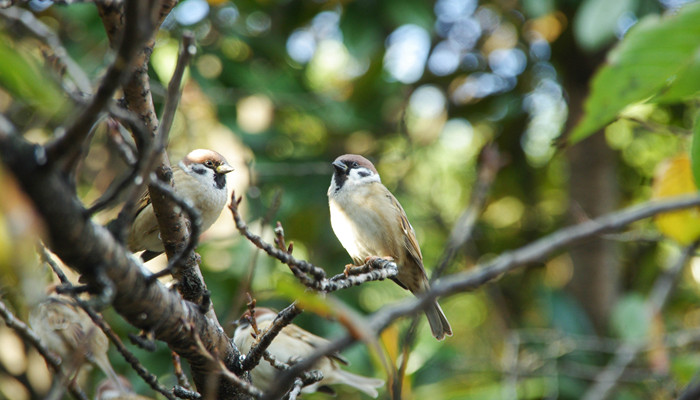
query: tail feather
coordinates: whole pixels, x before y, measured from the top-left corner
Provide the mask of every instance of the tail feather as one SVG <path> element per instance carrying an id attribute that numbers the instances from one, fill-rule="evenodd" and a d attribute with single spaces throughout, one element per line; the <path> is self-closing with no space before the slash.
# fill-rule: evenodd
<path id="1" fill-rule="evenodd" d="M 443 340 L 445 336 L 452 336 L 452 332 L 451 327 L 439 304 L 436 301 L 425 310 L 425 314 L 428 320 L 431 330 L 434 337 L 439 340 Z"/>
<path id="2" fill-rule="evenodd" d="M 338 369 L 336 372 L 337 382 L 351 386 L 361 391 L 371 397 L 375 399 L 378 395 L 376 388 L 383 386 L 384 382 L 382 379 L 372 378 L 354 374 L 344 370 Z"/>

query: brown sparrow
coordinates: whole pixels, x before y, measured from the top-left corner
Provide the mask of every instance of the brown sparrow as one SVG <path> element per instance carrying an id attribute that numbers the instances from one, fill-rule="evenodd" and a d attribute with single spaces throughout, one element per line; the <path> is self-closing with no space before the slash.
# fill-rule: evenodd
<path id="1" fill-rule="evenodd" d="M 109 341 L 101 329 L 95 325 L 89 315 L 71 298 L 60 295 L 51 295 L 35 307 L 30 314 L 29 321 L 32 328 L 41 339 L 42 343 L 50 350 L 60 356 L 64 369 L 69 376 L 76 375 L 84 364 L 89 363 L 96 365 L 118 386 L 120 385 L 118 378 L 110 363 L 108 356 Z"/>
<path id="2" fill-rule="evenodd" d="M 323 392 L 334 393 L 327 385 L 338 384 L 344 384 L 355 388 L 374 398 L 379 394 L 375 388 L 383 386 L 384 380 L 360 376 L 340 369 L 337 363 L 348 364 L 339 354 L 320 358 L 313 368 L 321 371 L 323 379 L 302 389 L 303 393 Z M 329 343 L 326 339 L 317 336 L 295 325 L 291 324 L 282 329 L 267 350 L 277 361 L 292 364 L 312 354 L 320 347 Z M 266 360 L 261 359 L 260 363 L 251 371 L 252 383 L 264 391 L 271 388 L 279 371 Z M 237 328 L 234 333 L 234 343 L 243 354 L 247 354 L 258 341 L 253 336 L 253 329 L 250 323 L 245 317 L 251 314 L 247 311 L 241 319 L 242 323 Z M 257 326 L 261 334 L 270 327 L 277 313 L 270 309 L 258 307 L 255 311 L 255 318 Z"/>
<path id="3" fill-rule="evenodd" d="M 228 198 L 226 186 L 226 174 L 234 170 L 221 155 L 215 151 L 203 149 L 198 149 L 190 152 L 173 170 L 173 176 L 176 193 L 190 201 L 201 214 L 201 233 L 210 227 L 219 216 Z M 163 252 L 164 248 L 159 233 L 159 227 L 147 190 L 142 197 L 133 223 L 130 229 L 127 244 L 130 251 L 135 252 L 146 250 L 141 256 L 143 260 L 147 261 Z"/>
<path id="4" fill-rule="evenodd" d="M 393 280 L 403 288 L 409 290 L 417 296 L 429 290 L 429 282 L 423 264 L 422 255 L 413 230 L 402 207 L 394 196 L 381 182 L 378 172 L 370 161 L 359 155 L 348 154 L 338 157 L 332 164 L 335 170 L 328 192 L 331 222 L 332 227 L 337 237 L 356 265 L 361 265 L 370 257 L 392 258 L 398 267 L 398 274 Z M 438 303 L 435 301 L 424 310 L 433 335 L 439 340 L 452 335 L 451 327 Z"/>

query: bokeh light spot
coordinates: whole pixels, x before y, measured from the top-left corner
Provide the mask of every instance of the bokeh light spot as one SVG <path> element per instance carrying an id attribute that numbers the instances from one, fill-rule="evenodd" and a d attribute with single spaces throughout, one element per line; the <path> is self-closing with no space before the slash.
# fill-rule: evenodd
<path id="1" fill-rule="evenodd" d="M 173 11 L 173 14 L 176 20 L 180 25 L 187 26 L 193 25 L 199 22 L 207 16 L 209 12 L 209 4 L 204 0 L 186 0 L 176 6 Z"/>
<path id="2" fill-rule="evenodd" d="M 253 95 L 239 100 L 236 106 L 237 110 L 237 121 L 239 126 L 247 132 L 254 134 L 259 133 L 267 129 L 270 125 L 272 121 L 274 108 L 272 103 L 269 98 L 263 95 Z"/>
<path id="3" fill-rule="evenodd" d="M 419 26 L 411 24 L 407 24 L 400 27 L 390 34 L 387 40 L 386 45 L 387 49 L 385 54 L 384 63 L 385 68 L 394 79 L 403 83 L 412 83 L 418 80 L 423 74 L 423 72 L 430 48 L 430 38 L 428 32 L 423 28 Z"/>

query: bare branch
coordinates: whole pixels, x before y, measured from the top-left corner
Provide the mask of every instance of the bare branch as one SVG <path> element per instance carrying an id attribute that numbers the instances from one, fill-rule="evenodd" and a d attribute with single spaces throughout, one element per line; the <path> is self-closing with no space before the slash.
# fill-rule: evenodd
<path id="1" fill-rule="evenodd" d="M 303 310 L 296 305 L 296 303 L 292 303 L 292 304 L 279 312 L 270 326 L 262 335 L 259 339 L 257 344 L 251 348 L 242 364 L 242 369 L 246 371 L 251 370 L 257 366 L 266 351 L 273 341 L 282 330 L 282 329 L 290 324 L 294 318 L 300 314 Z"/>
<path id="2" fill-rule="evenodd" d="M 594 383 L 584 394 L 582 399 L 587 400 L 602 400 L 607 398 L 619 382 L 622 375 L 626 369 L 634 360 L 640 352 L 644 349 L 645 345 L 644 341 L 623 343 L 618 350 L 612 360 L 605 369 L 599 372 L 595 378 Z M 700 240 L 686 247 L 673 267 L 663 273 L 657 278 L 647 299 L 647 304 L 654 315 L 661 311 L 673 289 L 680 274 L 690 258 L 694 255 L 695 251 L 700 244 Z"/>
<path id="3" fill-rule="evenodd" d="M 160 393 L 169 400 L 175 400 L 175 396 L 166 388 L 158 382 L 158 378 L 144 367 L 135 355 L 128 350 L 121 340 L 104 320 L 102 316 L 95 311 L 92 307 L 78 297 L 74 297 L 75 300 L 85 312 L 89 315 L 92 320 L 105 334 L 115 346 L 117 350 L 137 373 L 151 388 Z"/>
<path id="4" fill-rule="evenodd" d="M 62 136 L 55 139 L 46 146 L 47 155 L 49 162 L 53 162 L 66 155 L 69 151 L 74 152 L 79 148 L 85 136 L 107 105 L 115 91 L 130 74 L 135 56 L 143 43 L 153 33 L 144 29 L 151 25 L 143 23 L 144 18 L 148 18 L 143 2 L 135 0 L 125 0 L 125 26 L 122 39 L 114 61 L 107 70 L 100 86 L 88 105 L 84 109 Z"/>
<path id="5" fill-rule="evenodd" d="M 0 301 L 0 315 L 4 319 L 7 326 L 13 329 L 25 340 L 34 346 L 52 369 L 60 381 L 67 381 L 67 378 L 61 367 L 61 359 L 44 346 L 41 340 L 31 328 L 22 321 L 16 318 L 14 314 L 10 311 L 4 302 Z M 73 381 L 68 388 L 75 397 L 81 400 L 88 400 L 87 396 L 77 384 Z"/>
<path id="6" fill-rule="evenodd" d="M 471 237 L 478 215 L 482 212 L 485 201 L 502 163 L 497 147 L 493 144 L 485 147 L 481 153 L 481 161 L 476 181 L 474 185 L 469 203 L 463 211 L 450 232 L 448 242 L 437 265 L 430 276 L 430 281 L 434 282 L 444 273 L 453 260 L 459 250 Z M 418 316 L 414 316 L 412 321 L 404 336 L 402 348 L 402 357 L 398 370 L 394 372 L 395 376 L 392 387 L 392 399 L 400 400 L 402 395 L 403 381 L 410 357 L 410 350 L 414 345 L 417 334 L 417 328 L 420 320 Z"/>
<path id="7" fill-rule="evenodd" d="M 513 251 L 507 252 L 498 257 L 475 268 L 474 272 L 464 272 L 451 275 L 436 282 L 429 291 L 417 298 L 407 300 L 393 306 L 383 308 L 371 315 L 369 325 L 373 334 L 378 335 L 394 321 L 408 315 L 414 315 L 438 297 L 446 297 L 457 293 L 474 290 L 506 273 L 532 262 L 540 260 L 557 250 L 587 238 L 620 229 L 636 221 L 669 211 L 692 207 L 700 205 L 700 196 L 684 196 L 659 202 L 649 202 L 603 216 L 591 221 L 565 228 L 541 238 L 530 244 Z M 325 346 L 309 357 L 301 361 L 280 377 L 279 389 L 266 394 L 265 400 L 277 398 L 283 394 L 282 389 L 290 387 L 295 377 L 302 371 L 308 369 L 322 357 L 342 350 L 358 340 L 349 333 Z"/>
<path id="8" fill-rule="evenodd" d="M 353 275 L 346 276 L 341 274 L 328 279 L 324 270 L 304 260 L 298 260 L 291 255 L 290 249 L 281 250 L 266 242 L 259 236 L 252 233 L 238 212 L 238 205 L 242 198 L 236 198 L 234 192 L 229 206 L 237 228 L 241 234 L 259 248 L 263 250 L 269 255 L 288 265 L 293 273 L 304 285 L 320 292 L 327 293 L 359 285 L 369 281 L 384 280 L 396 276 L 398 272 L 398 266 L 392 261 L 379 258 L 372 258 L 365 265 L 349 270 Z M 354 269 L 358 271 L 356 275 Z"/>
<path id="9" fill-rule="evenodd" d="M 80 67 L 68 54 L 57 35 L 48 28 L 40 19 L 36 18 L 32 12 L 18 7 L 14 7 L 3 10 L 0 10 L 0 16 L 19 24 L 28 32 L 41 41 L 52 51 L 54 56 L 72 79 L 78 91 L 85 95 L 91 94 L 92 90 L 91 82 L 85 73 Z"/>
<path id="10" fill-rule="evenodd" d="M 208 349 L 215 349 L 229 368 L 238 370 L 239 354 L 219 325 L 216 319 L 202 314 L 197 306 L 182 299 L 179 294 L 172 292 L 157 282 L 149 285 L 146 277 L 147 271 L 140 262 L 110 235 L 108 231 L 93 222 L 84 214 L 84 209 L 58 171 L 39 167 L 41 147 L 29 143 L 20 136 L 0 131 L 0 157 L 8 170 L 12 172 L 46 224 L 46 244 L 67 265 L 81 273 L 89 284 L 98 284 L 98 276 L 103 272 L 115 288 L 113 306 L 128 322 L 140 329 L 153 330 L 155 337 L 168 343 L 171 348 L 189 361 L 198 387 L 203 387 L 205 376 L 220 369 L 219 364 L 212 364 L 209 358 L 197 348 L 190 346 L 191 342 L 182 328 L 182 320 L 191 324 Z M 218 397 L 229 398 L 240 394 L 236 388 L 225 383 L 218 386 Z"/>

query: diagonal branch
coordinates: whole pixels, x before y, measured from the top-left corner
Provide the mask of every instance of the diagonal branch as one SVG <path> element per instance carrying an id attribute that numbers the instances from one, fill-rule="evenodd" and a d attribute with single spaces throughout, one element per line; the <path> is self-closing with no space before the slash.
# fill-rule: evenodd
<path id="1" fill-rule="evenodd" d="M 79 149 L 81 143 L 107 105 L 116 90 L 129 75 L 133 66 L 133 61 L 140 47 L 152 33 L 146 29 L 150 26 L 143 21 L 149 17 L 143 2 L 136 0 L 125 0 L 125 19 L 122 39 L 114 61 L 107 70 L 100 86 L 90 102 L 70 126 L 66 128 L 65 133 L 48 144 L 46 148 L 48 162 L 52 163 L 65 156 L 69 151 L 73 153 Z"/>
<path id="2" fill-rule="evenodd" d="M 476 271 L 459 273 L 448 276 L 435 283 L 429 291 L 419 298 L 406 300 L 393 306 L 383 308 L 370 316 L 369 325 L 373 334 L 379 334 L 398 318 L 418 313 L 438 297 L 444 297 L 476 289 L 496 279 L 504 274 L 523 266 L 543 259 L 555 251 L 594 236 L 621 229 L 631 223 L 669 211 L 700 206 L 700 196 L 684 196 L 662 201 L 648 202 L 619 211 L 573 226 L 561 229 L 520 248 L 503 254 L 490 261 L 477 266 Z M 348 333 L 325 346 L 309 357 L 302 360 L 281 376 L 277 387 L 263 398 L 267 400 L 278 398 L 285 393 L 282 391 L 291 386 L 296 376 L 316 363 L 320 358 L 332 353 L 341 351 L 357 341 L 352 334 Z"/>
<path id="3" fill-rule="evenodd" d="M 275 319 L 268 329 L 264 332 L 256 345 L 250 350 L 241 366 L 244 371 L 252 370 L 260 361 L 267 349 L 283 328 L 290 324 L 295 317 L 302 313 L 302 309 L 297 306 L 296 303 L 292 303 L 291 305 L 280 311 Z"/>
<path id="4" fill-rule="evenodd" d="M 191 346 L 191 337 L 183 327 L 182 320 L 191 325 L 208 350 L 220 355 L 220 359 L 233 371 L 240 371 L 238 353 L 216 319 L 201 313 L 197 305 L 183 300 L 177 292 L 172 292 L 158 282 L 149 284 L 146 270 L 140 262 L 112 237 L 105 228 L 96 224 L 87 217 L 81 204 L 58 171 L 41 167 L 37 159 L 39 146 L 31 144 L 18 135 L 13 135 L 0 128 L 0 157 L 8 170 L 12 172 L 46 224 L 46 244 L 65 264 L 82 274 L 89 284 L 97 284 L 98 270 L 111 281 L 114 291 L 113 306 L 129 323 L 140 329 L 152 330 L 156 338 L 166 342 L 172 349 L 189 361 L 198 388 L 207 394 L 204 381 L 211 373 L 220 371 L 220 365 L 211 362 L 210 357 L 198 348 Z M 241 396 L 240 390 L 223 378 L 213 394 L 223 399 Z"/>
<path id="5" fill-rule="evenodd" d="M 0 315 L 4 320 L 6 325 L 14 330 L 24 339 L 37 349 L 48 365 L 53 369 L 55 373 L 61 381 L 68 380 L 61 366 L 61 359 L 47 349 L 33 330 L 21 320 L 17 319 L 15 315 L 9 310 L 4 302 L 0 301 Z M 83 400 L 88 398 L 74 380 L 68 388 L 73 395 L 78 399 Z"/>

